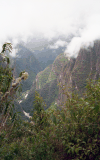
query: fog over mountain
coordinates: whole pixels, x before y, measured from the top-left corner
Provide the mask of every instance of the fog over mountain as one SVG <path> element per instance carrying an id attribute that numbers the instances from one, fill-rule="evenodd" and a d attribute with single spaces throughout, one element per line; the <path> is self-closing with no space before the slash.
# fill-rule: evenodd
<path id="1" fill-rule="evenodd" d="M 62 46 L 66 46 L 65 53 L 69 55 L 70 56 L 77 56 L 77 54 L 81 46 L 87 46 L 91 44 L 93 45 L 93 41 L 100 38 L 100 1 L 98 0 L 83 0 L 69 0 L 55 0 L 51 1 L 51 0 L 46 1 L 46 0 L 41 1 L 39 0 L 35 1 L 31 0 L 13 0 L 6 1 L 1 0 L 0 3 L 0 19 L 1 23 L 0 28 L 0 49 L 4 42 L 10 42 L 13 44 L 13 48 L 19 43 L 24 43 L 28 48 L 37 49 L 35 48 L 40 49 L 44 47 L 45 46 L 53 46 L 57 47 L 57 43 L 58 44 Z M 71 37 L 70 43 L 67 41 L 69 36 L 70 37 Z M 14 50 L 13 53 L 14 55 Z"/>

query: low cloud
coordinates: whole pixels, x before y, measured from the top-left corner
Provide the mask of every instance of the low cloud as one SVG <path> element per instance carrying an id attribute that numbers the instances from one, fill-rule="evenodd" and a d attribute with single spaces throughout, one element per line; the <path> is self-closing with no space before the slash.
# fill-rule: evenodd
<path id="1" fill-rule="evenodd" d="M 18 52 L 18 49 L 13 48 L 11 53 L 9 54 L 13 57 L 16 57 L 16 53 Z"/>
<path id="2" fill-rule="evenodd" d="M 72 56 L 76 57 L 80 48 L 83 46 L 89 47 L 87 46 L 93 46 L 93 43 L 96 39 L 100 39 L 100 28 L 99 30 L 100 26 L 100 14 L 95 14 L 93 15 L 92 15 L 87 19 L 88 21 L 87 25 L 82 29 L 81 28 L 79 36 L 77 36 L 73 37 L 71 41 L 67 47 L 65 51 L 65 52 L 68 56 Z"/>
<path id="3" fill-rule="evenodd" d="M 99 39 L 100 37 L 100 0 L 73 0 L 52 0 L 54 1 L 48 0 L 39 0 L 35 1 L 31 0 L 8 0 L 1 0 L 0 3 L 0 23 L 1 21 L 0 30 L 0 49 L 2 49 L 2 44 L 9 41 L 13 44 L 14 48 L 18 43 L 22 42 L 26 44 L 30 41 L 32 42 L 33 46 L 34 46 L 32 39 L 38 39 L 38 43 L 39 42 L 42 44 L 42 39 L 48 42 L 44 42 L 50 44 L 53 39 L 58 39 L 58 40 L 55 44 L 50 46 L 56 48 L 60 46 L 68 44 L 65 51 L 69 56 L 77 56 L 77 53 L 82 45 L 84 45 L 91 44 L 95 39 Z M 73 34 L 73 37 L 69 44 L 69 41 L 63 42 L 64 40 L 58 37 L 63 37 L 66 39 Z"/>
<path id="4" fill-rule="evenodd" d="M 57 42 L 52 45 L 47 46 L 51 49 L 59 49 L 57 48 L 62 47 L 67 46 L 67 42 L 65 41 L 63 41 L 59 39 Z"/>

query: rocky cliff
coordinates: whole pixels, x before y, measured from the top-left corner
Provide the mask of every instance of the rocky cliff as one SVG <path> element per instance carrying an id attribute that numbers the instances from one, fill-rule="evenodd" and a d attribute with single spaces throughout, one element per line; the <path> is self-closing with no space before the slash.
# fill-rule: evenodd
<path id="1" fill-rule="evenodd" d="M 35 94 L 35 90 L 37 90 L 43 98 L 46 103 L 47 106 L 45 107 L 47 108 L 57 99 L 58 95 L 59 88 L 58 84 L 58 80 L 57 80 L 61 71 L 62 68 L 66 62 L 67 60 L 68 62 L 68 58 L 64 56 L 64 54 L 63 53 L 58 56 L 57 57 L 53 63 L 54 64 L 52 64 L 47 67 L 42 71 L 37 74 L 36 78 L 33 82 L 33 84 L 28 96 L 26 100 L 21 103 L 21 106 L 25 108 L 23 109 L 27 112 L 29 112 L 32 107 L 34 99 Z"/>
<path id="2" fill-rule="evenodd" d="M 80 94 L 82 95 L 85 89 L 87 78 L 91 78 L 96 80 L 97 79 L 100 77 L 100 42 L 99 40 L 94 42 L 94 46 L 92 47 L 85 48 L 81 48 L 76 59 L 74 58 L 70 58 L 70 59 L 62 68 L 61 74 L 60 74 L 58 79 L 57 79 L 60 84 L 61 87 L 59 87 L 59 93 L 58 100 L 58 104 L 61 104 L 61 102 L 65 102 L 67 99 L 66 95 L 62 93 L 70 91 L 76 91 Z M 63 91 L 62 89 L 65 85 L 65 88 L 64 92 Z"/>
<path id="3" fill-rule="evenodd" d="M 67 58 L 63 53 L 56 57 L 56 58 L 52 65 L 50 65 L 47 67 L 42 71 L 37 74 L 36 78 L 33 82 L 33 86 L 32 86 L 28 96 L 26 100 L 21 104 L 25 111 L 28 112 L 29 112 L 33 105 L 33 102 L 35 94 L 35 90 L 37 90 L 43 98 L 47 105 L 46 109 L 47 108 L 50 107 L 51 104 L 56 102 L 57 104 L 57 106 L 63 106 L 63 103 L 65 103 L 67 99 L 67 95 L 63 93 L 67 92 L 71 93 L 72 91 L 77 92 L 81 95 L 82 95 L 85 89 L 87 78 L 98 79 L 100 76 L 100 42 L 99 40 L 94 42 L 94 46 L 92 47 L 84 48 L 86 47 L 81 48 L 78 54 L 77 58 Z"/>

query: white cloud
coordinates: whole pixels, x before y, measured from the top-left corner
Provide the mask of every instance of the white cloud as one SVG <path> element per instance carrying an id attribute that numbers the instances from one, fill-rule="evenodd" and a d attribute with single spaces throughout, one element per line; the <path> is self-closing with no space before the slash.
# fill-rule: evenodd
<path id="1" fill-rule="evenodd" d="M 64 36 L 66 38 L 70 35 L 74 35 L 74 38 L 72 39 L 65 52 L 69 52 L 70 56 L 71 55 L 77 54 L 78 50 L 79 50 L 80 46 L 88 42 L 88 43 L 98 38 L 100 38 L 100 0 L 67 0 L 14 0 L 0 0 L 0 23 L 1 21 L 0 28 L 0 42 L 1 46 L 4 42 L 11 41 L 15 47 L 18 42 L 22 41 L 26 43 L 33 38 L 43 39 L 47 39 L 47 41 L 51 41 L 54 38 L 58 38 L 58 41 L 60 36 Z M 61 44 L 55 44 L 58 48 Z"/>
<path id="2" fill-rule="evenodd" d="M 13 57 L 15 57 L 17 52 L 18 52 L 18 49 L 13 48 L 11 53 L 9 54 Z"/>
<path id="3" fill-rule="evenodd" d="M 100 16 L 99 14 L 96 14 L 92 15 L 92 16 L 88 18 L 88 21 L 86 27 L 83 28 L 80 32 L 79 36 L 75 37 L 73 37 L 71 41 L 67 47 L 65 51 L 65 53 L 69 56 L 74 56 L 76 57 L 80 48 L 80 47 L 84 46 L 88 46 L 86 47 L 90 46 L 88 45 L 93 46 L 93 41 L 97 39 L 100 39 L 100 28 L 99 30 L 100 26 Z"/>
<path id="4" fill-rule="evenodd" d="M 52 49 L 58 49 L 56 48 L 67 46 L 67 42 L 65 41 L 63 41 L 59 39 L 55 44 L 47 46 Z"/>

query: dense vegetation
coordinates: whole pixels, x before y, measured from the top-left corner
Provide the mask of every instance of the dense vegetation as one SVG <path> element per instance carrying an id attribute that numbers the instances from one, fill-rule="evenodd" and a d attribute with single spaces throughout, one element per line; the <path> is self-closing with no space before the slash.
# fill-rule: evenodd
<path id="1" fill-rule="evenodd" d="M 13 107 L 11 99 L 12 99 L 12 95 L 16 94 L 16 87 L 19 83 L 14 88 L 15 92 L 6 97 L 4 95 L 10 92 L 12 81 L 11 68 L 7 66 L 2 70 L 2 74 L 0 68 L 0 93 L 1 91 L 0 97 L 3 101 L 0 105 L 1 112 L 0 117 L 0 122 L 2 122 L 3 118 L 8 115 L 5 123 L 1 123 L 0 133 L 0 158 L 3 160 L 12 160 L 10 159 L 19 160 L 60 160 L 66 159 L 73 160 L 71 159 L 79 160 L 77 159 L 91 160 L 95 159 L 96 160 L 100 159 L 100 79 L 97 81 L 92 81 L 90 78 L 87 82 L 86 93 L 81 97 L 74 93 L 70 94 L 69 93 L 65 93 L 67 97 L 65 107 L 59 109 L 54 106 L 45 111 L 44 108 L 46 104 L 36 91 L 35 100 L 33 104 L 33 114 L 31 122 L 23 121 L 18 117 L 14 118 L 15 112 L 10 115 L 8 107 L 12 108 Z M 6 77 L 10 78 L 8 86 L 7 84 Z M 4 91 L 2 90 L 1 85 L 6 86 Z M 6 68 L 10 71 L 5 72 Z M 3 77 L 4 74 L 4 79 Z"/>

